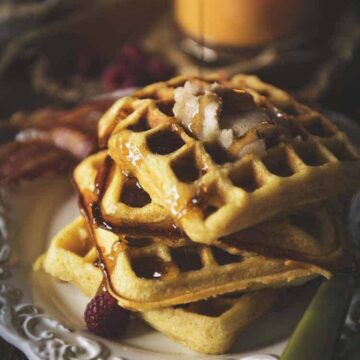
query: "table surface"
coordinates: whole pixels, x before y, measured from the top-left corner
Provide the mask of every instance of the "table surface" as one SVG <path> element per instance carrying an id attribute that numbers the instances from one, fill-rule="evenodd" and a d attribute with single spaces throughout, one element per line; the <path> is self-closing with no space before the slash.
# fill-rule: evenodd
<path id="1" fill-rule="evenodd" d="M 0 338 L 0 359 L 3 360 L 25 360 L 27 359 L 25 355 L 20 351 Z"/>

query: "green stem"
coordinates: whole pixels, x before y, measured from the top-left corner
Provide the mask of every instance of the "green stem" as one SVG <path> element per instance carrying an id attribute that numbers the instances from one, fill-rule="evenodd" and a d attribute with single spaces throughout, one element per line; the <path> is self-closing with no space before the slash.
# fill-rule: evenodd
<path id="1" fill-rule="evenodd" d="M 332 359 L 336 345 L 340 335 L 350 303 L 353 290 L 353 280 L 351 274 L 336 273 L 331 279 L 322 283 L 308 308 L 297 326 L 282 355 L 280 360 L 328 360 Z"/>

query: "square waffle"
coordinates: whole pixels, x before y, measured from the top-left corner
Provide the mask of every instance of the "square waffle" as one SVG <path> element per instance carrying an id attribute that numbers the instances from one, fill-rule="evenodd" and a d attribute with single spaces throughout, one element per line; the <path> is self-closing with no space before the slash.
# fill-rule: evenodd
<path id="1" fill-rule="evenodd" d="M 338 200 L 329 200 L 327 203 L 293 213 L 286 217 L 271 220 L 222 238 L 216 241 L 214 245 L 232 254 L 240 254 L 243 249 L 268 256 L 281 257 L 312 263 L 323 266 L 328 269 L 338 269 L 349 265 L 349 245 L 346 232 L 344 215 L 347 206 Z M 93 219 L 98 226 L 108 230 L 116 231 L 120 228 L 128 233 L 147 236 L 149 232 L 157 235 L 157 239 L 170 244 L 177 242 L 183 245 L 192 245 L 191 241 L 182 233 L 165 208 L 155 203 L 150 195 L 143 190 L 136 178 L 127 176 L 118 165 L 109 158 L 106 151 L 102 151 L 89 157 L 78 165 L 74 172 L 74 180 L 82 197 L 86 198 L 86 202 L 94 204 L 95 214 Z M 102 198 L 97 201 L 99 193 L 102 193 Z M 170 231 L 172 239 L 168 237 Z"/>
<path id="2" fill-rule="evenodd" d="M 330 273 L 317 266 L 285 259 L 270 258 L 246 251 L 233 255 L 216 247 L 204 246 L 185 246 L 178 244 L 167 244 L 156 236 L 142 236 L 118 234 L 97 227 L 93 232 L 106 278 L 109 291 L 122 307 L 136 311 L 146 311 L 154 309 L 193 302 L 203 299 L 234 292 L 248 292 L 266 288 L 276 288 L 300 285 L 320 275 L 330 277 Z"/>
<path id="3" fill-rule="evenodd" d="M 138 316 L 156 329 L 191 349 L 201 352 L 216 354 L 227 352 L 241 331 L 270 308 L 280 294 L 280 290 L 267 289 L 256 292 L 239 295 L 233 294 L 180 306 L 153 310 L 148 312 L 139 313 Z M 73 284 L 89 297 L 94 297 L 101 285 L 103 276 L 100 268 L 96 266 L 97 262 L 96 250 L 92 245 L 92 240 L 88 233 L 85 219 L 79 217 L 59 232 L 54 238 L 46 254 L 40 258 L 35 265 L 36 270 L 43 269 L 56 278 Z"/>
<path id="4" fill-rule="evenodd" d="M 103 279 L 103 275 L 101 270 L 97 265 L 98 256 L 96 250 L 90 237 L 86 225 L 86 220 L 80 216 L 66 226 L 53 238 L 49 247 L 46 253 L 38 258 L 34 266 L 35 270 L 43 269 L 48 273 L 59 280 L 71 283 L 81 290 L 84 294 L 90 297 L 95 296 Z"/>
<path id="5" fill-rule="evenodd" d="M 317 264 L 332 270 L 343 270 L 350 269 L 354 260 L 354 249 L 349 242 L 346 225 L 349 202 L 349 197 L 345 196 L 334 199 L 330 199 L 321 204 L 294 212 L 285 217 L 271 220 L 240 231 L 217 240 L 216 245 L 232 254 L 237 254 L 244 250 L 251 251 L 270 256 L 285 257 Z"/>
<path id="6" fill-rule="evenodd" d="M 360 176 L 359 152 L 339 129 L 321 114 L 298 103 L 284 92 L 261 82 L 256 77 L 237 76 L 232 79 L 219 82 L 233 89 L 250 93 L 258 107 L 282 121 L 290 138 L 268 142 L 265 153 L 261 155 L 249 153 L 238 159 L 234 159 L 231 153 L 218 145 L 217 141 L 200 140 L 177 120 L 172 113 L 174 88 L 183 85 L 188 78 L 180 77 L 169 82 L 152 85 L 115 104 L 101 120 L 99 126 L 99 138 L 104 144 L 111 133 L 108 143 L 110 156 L 126 171 L 136 177 L 141 185 L 155 200 L 169 211 L 189 237 L 194 241 L 213 245 L 219 238 L 275 217 L 293 212 L 302 207 L 316 203 L 358 187 Z M 241 144 L 255 134 L 251 133 L 236 141 Z M 212 80 L 197 80 L 208 87 Z"/>
<path id="7" fill-rule="evenodd" d="M 149 311 L 140 313 L 140 317 L 154 328 L 178 342 L 193 350 L 204 353 L 213 354 L 219 354 L 227 352 L 236 340 L 240 332 L 244 331 L 249 324 L 261 316 L 270 309 L 276 300 L 282 295 L 283 291 L 278 289 L 265 289 L 254 292 L 242 294 L 233 294 L 225 295 L 184 305 Z"/>
<path id="8" fill-rule="evenodd" d="M 237 291 L 246 292 L 265 288 L 298 285 L 319 275 L 330 276 L 329 272 L 316 266 L 287 259 L 271 258 L 247 251 L 239 251 L 235 256 L 217 247 L 192 243 L 189 239 L 180 234 L 174 235 L 179 229 L 172 227 L 153 227 L 154 231 L 150 233 L 148 225 L 145 232 L 140 221 L 135 227 L 135 220 L 131 227 L 127 226 L 125 219 L 135 219 L 131 213 L 135 211 L 139 219 L 143 219 L 147 212 L 151 213 L 151 206 L 160 207 L 151 201 L 144 206 L 144 214 L 140 213 L 142 208 L 122 204 L 123 216 L 118 212 L 123 225 L 118 226 L 103 219 L 102 212 L 110 203 L 102 204 L 114 176 L 126 176 L 120 171 L 104 171 L 104 165 L 91 179 L 102 179 L 96 184 L 89 184 L 90 176 L 85 176 L 88 167 L 94 169 L 92 159 L 98 159 L 101 155 L 97 154 L 83 161 L 74 171 L 74 177 L 90 228 L 106 273 L 109 289 L 121 306 L 131 309 L 141 311 L 197 301 L 201 299 Z M 117 193 L 116 202 L 121 201 L 122 195 Z M 105 157 L 104 164 L 109 165 Z M 155 224 L 160 223 L 155 218 Z M 110 213 L 105 209 L 105 214 Z M 106 156 L 104 151 L 102 157 Z"/>
<path id="9" fill-rule="evenodd" d="M 94 221 L 98 218 L 99 225 L 107 229 L 113 229 L 120 228 L 129 232 L 138 232 L 139 228 L 139 224 L 141 224 L 141 231 L 145 232 L 150 231 L 157 233 L 167 233 L 171 228 L 171 232 L 179 232 L 174 225 L 173 221 L 163 207 L 152 202 L 150 197 L 141 187 L 136 178 L 129 176 L 122 172 L 121 167 L 113 162 L 105 150 L 96 154 L 90 156 L 81 162 L 75 169 L 73 175 L 73 180 L 81 195 L 79 199 L 84 199 L 88 203 L 93 203 Z M 97 200 L 101 194 L 101 205 Z"/>

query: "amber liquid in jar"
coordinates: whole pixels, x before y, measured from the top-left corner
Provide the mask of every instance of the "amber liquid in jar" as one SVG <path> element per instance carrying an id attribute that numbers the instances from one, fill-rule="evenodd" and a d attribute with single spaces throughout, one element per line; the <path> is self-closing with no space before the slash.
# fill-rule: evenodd
<path id="1" fill-rule="evenodd" d="M 315 18 L 319 11 L 319 0 L 174 0 L 174 17 L 177 25 L 183 35 L 207 47 L 239 49 L 258 48 L 274 40 L 284 38 L 299 31 L 311 20 Z"/>

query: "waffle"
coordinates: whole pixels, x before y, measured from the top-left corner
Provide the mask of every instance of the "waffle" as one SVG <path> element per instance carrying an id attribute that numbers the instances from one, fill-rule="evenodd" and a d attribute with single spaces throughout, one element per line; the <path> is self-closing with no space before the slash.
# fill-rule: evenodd
<path id="1" fill-rule="evenodd" d="M 286 217 L 262 223 L 215 241 L 214 245 L 232 254 L 240 254 L 243 250 L 247 250 L 269 256 L 290 258 L 295 260 L 308 262 L 323 266 L 328 269 L 337 269 L 342 268 L 350 263 L 348 255 L 349 249 L 344 222 L 345 205 L 336 200 L 311 208 L 294 213 Z M 83 197 L 95 204 L 97 225 L 106 229 L 116 231 L 120 228 L 128 233 L 147 236 L 148 233 L 157 234 L 157 239 L 161 239 L 169 245 L 176 242 L 184 246 L 193 244 L 179 229 L 175 224 L 165 208 L 155 203 L 152 199 L 141 187 L 135 178 L 129 178 L 121 170 L 118 164 L 109 159 L 106 151 L 102 151 L 89 157 L 77 166 L 74 172 L 74 179 Z M 103 198 L 98 202 L 97 197 L 100 191 Z M 160 236 L 171 232 L 171 240 L 166 236 Z"/>
<path id="2" fill-rule="evenodd" d="M 237 254 L 244 250 L 252 251 L 270 256 L 287 257 L 316 264 L 332 270 L 345 270 L 351 268 L 354 258 L 354 250 L 349 241 L 346 226 L 346 216 L 350 199 L 346 196 L 341 198 L 329 199 L 325 203 L 309 208 L 300 210 L 280 219 L 265 222 L 222 238 L 216 242 L 217 246 L 233 254 Z"/>
<path id="3" fill-rule="evenodd" d="M 194 241 L 211 245 L 220 238 L 277 216 L 285 215 L 302 207 L 317 203 L 337 194 L 357 188 L 360 178 L 360 162 L 357 150 L 337 127 L 317 112 L 299 104 L 284 92 L 261 82 L 255 77 L 238 76 L 222 83 L 230 87 L 246 89 L 252 95 L 255 102 L 273 116 L 281 117 L 290 137 L 283 142 L 280 138 L 268 144 L 264 154 L 260 155 L 249 153 L 237 160 L 214 141 L 200 140 L 183 127 L 172 114 L 172 95 L 175 87 L 182 85 L 188 78 L 180 77 L 165 83 L 155 84 L 114 105 L 100 122 L 100 138 L 104 144 L 111 133 L 108 143 L 110 155 L 123 169 L 137 178 L 142 186 L 156 202 L 162 205 L 169 211 L 189 237 Z M 125 106 L 128 116 L 121 115 Z M 236 141 L 247 141 L 247 136 Z M 211 82 L 203 80 L 203 85 Z"/>
<path id="4" fill-rule="evenodd" d="M 203 246 L 198 247 L 190 246 L 171 246 L 163 244 L 163 239 L 159 239 L 155 236 L 142 237 L 121 235 L 114 236 L 112 232 L 98 228 L 94 230 L 94 236 L 101 253 L 100 257 L 106 274 L 108 289 L 122 307 L 136 311 L 143 311 L 193 302 L 206 298 L 233 292 L 248 292 L 266 288 L 276 288 L 300 285 L 320 275 L 330 277 L 329 273 L 318 267 L 290 260 L 270 258 L 245 251 L 238 255 L 232 255 L 215 247 Z"/>
<path id="5" fill-rule="evenodd" d="M 152 202 L 151 198 L 141 187 L 136 178 L 128 176 L 122 172 L 121 167 L 113 162 L 107 155 L 107 151 L 101 151 L 83 160 L 75 169 L 73 175 L 75 186 L 78 190 L 81 198 L 87 204 L 93 204 L 94 220 L 98 225 L 106 229 L 113 230 L 121 229 L 129 233 L 133 232 L 138 234 L 142 231 L 145 235 L 148 232 L 163 234 L 173 233 L 179 236 L 180 232 L 167 212 L 163 207 Z M 101 197 L 101 202 L 97 201 L 99 196 Z"/>
<path id="6" fill-rule="evenodd" d="M 95 266 L 98 258 L 96 250 L 86 228 L 86 221 L 80 216 L 61 230 L 52 240 L 46 254 L 40 257 L 35 264 L 35 270 L 39 270 L 42 268 L 48 273 L 56 278 L 74 285 L 80 289 L 87 296 L 92 297 L 96 294 L 103 279 L 103 275 L 99 267 Z"/>
<path id="7" fill-rule="evenodd" d="M 241 295 L 224 296 L 186 305 L 155 310 L 138 314 L 138 316 L 159 331 L 190 348 L 196 351 L 216 354 L 226 352 L 231 346 L 240 332 L 244 330 L 249 324 L 268 310 L 280 294 L 279 290 L 268 289 Z M 42 268 L 56 278 L 73 284 L 89 297 L 95 296 L 102 281 L 102 274 L 100 268 L 96 266 L 97 262 L 96 251 L 88 234 L 85 220 L 80 216 L 59 232 L 54 238 L 46 254 L 38 260 L 35 266 L 37 271 Z"/>
<path id="8" fill-rule="evenodd" d="M 146 230 L 142 229 L 147 213 L 152 214 L 152 205 L 166 214 L 165 210 L 151 201 L 143 207 L 135 207 L 122 203 L 118 214 L 121 221 L 121 227 L 104 219 L 102 212 L 103 208 L 115 209 L 114 203 L 104 203 L 104 199 L 111 186 L 113 177 L 127 177 L 120 170 L 112 169 L 104 170 L 109 164 L 104 152 L 86 159 L 74 170 L 74 180 L 79 191 L 82 204 L 92 231 L 107 278 L 109 289 L 122 307 L 134 310 L 141 311 L 197 301 L 206 298 L 236 291 L 246 292 L 271 287 L 275 288 L 300 284 L 319 275 L 330 277 L 330 272 L 316 266 L 287 259 L 271 258 L 247 251 L 238 251 L 235 256 L 217 247 L 193 243 L 173 226 L 166 228 L 163 216 L 154 219 L 155 225 L 147 223 Z M 95 170 L 94 163 L 102 156 L 105 165 L 93 176 L 87 176 L 89 169 Z M 121 193 L 112 198 L 117 202 L 122 199 Z M 126 219 L 132 222 L 130 227 L 126 223 Z M 95 184 L 90 184 L 91 179 L 95 179 Z M 141 219 L 136 225 L 136 218 Z M 110 212 L 105 209 L 105 215 Z M 144 209 L 143 215 L 140 209 Z"/>
<path id="9" fill-rule="evenodd" d="M 281 290 L 270 289 L 266 289 L 250 293 L 225 296 L 226 295 L 181 306 L 165 308 L 161 310 L 154 310 L 140 313 L 141 318 L 154 328 L 191 349 L 200 352 L 211 354 L 219 354 L 227 352 L 231 347 L 240 333 L 252 322 L 269 310 L 281 294 Z"/>

